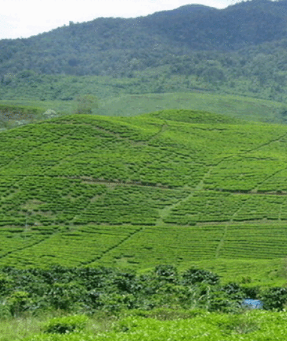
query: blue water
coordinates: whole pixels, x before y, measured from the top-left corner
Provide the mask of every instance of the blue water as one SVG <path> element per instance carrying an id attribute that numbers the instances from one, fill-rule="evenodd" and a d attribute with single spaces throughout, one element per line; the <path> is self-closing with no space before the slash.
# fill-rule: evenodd
<path id="1" fill-rule="evenodd" d="M 263 307 L 263 302 L 259 300 L 251 299 L 244 299 L 242 305 L 251 309 L 262 309 Z"/>

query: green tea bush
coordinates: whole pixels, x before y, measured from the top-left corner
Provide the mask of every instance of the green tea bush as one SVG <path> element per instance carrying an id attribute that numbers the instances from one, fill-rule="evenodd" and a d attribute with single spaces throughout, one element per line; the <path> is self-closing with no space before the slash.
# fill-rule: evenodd
<path id="1" fill-rule="evenodd" d="M 252 333 L 260 329 L 260 322 L 253 319 L 249 319 L 251 318 L 247 314 L 242 316 L 234 315 L 229 315 L 227 320 L 225 321 L 220 321 L 218 324 L 223 333 L 228 335 L 233 334 L 247 334 Z"/>
<path id="2" fill-rule="evenodd" d="M 46 323 L 43 327 L 43 331 L 46 333 L 53 333 L 62 334 L 81 331 L 85 328 L 88 321 L 88 317 L 85 315 L 76 315 L 72 316 L 59 317 L 51 319 L 48 323 Z"/>

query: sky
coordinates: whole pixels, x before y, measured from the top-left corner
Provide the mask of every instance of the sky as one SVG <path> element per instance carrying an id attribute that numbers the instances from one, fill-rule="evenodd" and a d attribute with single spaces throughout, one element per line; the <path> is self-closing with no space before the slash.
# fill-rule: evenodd
<path id="1" fill-rule="evenodd" d="M 171 10 L 187 4 L 201 4 L 212 7 L 220 8 L 224 8 L 232 4 L 236 0 L 153 0 L 57 0 L 0 0 L 0 39 L 4 39 L 27 38 L 65 25 L 69 25 L 69 22 L 79 23 L 93 20 L 99 17 L 112 17 L 133 18 L 146 15 L 165 10 Z"/>

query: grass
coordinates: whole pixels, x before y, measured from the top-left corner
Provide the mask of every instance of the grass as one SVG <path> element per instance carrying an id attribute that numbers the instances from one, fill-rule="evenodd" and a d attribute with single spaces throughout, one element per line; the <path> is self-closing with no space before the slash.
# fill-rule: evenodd
<path id="1" fill-rule="evenodd" d="M 108 322 L 105 326 L 102 320 L 96 317 L 91 317 L 86 329 L 81 333 L 57 334 L 50 334 L 33 333 L 39 329 L 39 320 L 32 318 L 26 321 L 20 321 L 21 323 L 13 330 L 5 324 L 1 326 L 2 330 L 7 326 L 9 341 L 23 340 L 28 341 L 42 341 L 46 340 L 53 341 L 71 340 L 75 341 L 102 340 L 126 340 L 130 341 L 137 340 L 165 340 L 169 339 L 180 340 L 229 340 L 258 340 L 262 341 L 273 340 L 285 340 L 286 326 L 286 312 L 247 311 L 237 314 L 208 313 L 201 311 L 191 310 L 184 313 L 184 317 L 179 313 L 177 318 L 174 313 L 170 314 L 162 309 L 156 313 L 149 314 L 148 312 L 131 312 L 119 319 L 113 320 L 108 318 Z M 24 332 L 20 339 L 13 331 Z M 4 338 L 2 333 L 0 341 L 8 340 Z"/>
<path id="2" fill-rule="evenodd" d="M 56 318 L 66 316 L 66 313 L 59 311 L 52 311 L 43 313 L 38 316 L 34 316 L 31 314 L 27 314 L 23 316 L 19 317 L 13 317 L 5 319 L 0 319 L 0 341 L 16 341 L 25 340 L 29 339 L 35 335 L 43 333 L 43 327 L 50 321 Z M 85 328 L 85 332 L 91 335 L 95 335 L 99 333 L 104 333 L 110 330 L 115 317 L 109 316 L 102 312 L 100 312 L 88 319 L 88 322 Z"/>

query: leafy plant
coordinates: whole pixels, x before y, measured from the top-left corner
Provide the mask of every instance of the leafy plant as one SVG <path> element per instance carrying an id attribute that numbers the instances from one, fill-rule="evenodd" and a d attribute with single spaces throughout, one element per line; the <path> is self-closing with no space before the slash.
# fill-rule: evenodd
<path id="1" fill-rule="evenodd" d="M 81 95 L 76 98 L 76 105 L 77 105 L 75 113 L 78 114 L 91 114 L 93 109 L 98 108 L 99 106 L 98 100 L 96 96 L 88 94 L 84 95 Z"/>
<path id="2" fill-rule="evenodd" d="M 45 333 L 62 334 L 74 332 L 78 332 L 84 329 L 88 321 L 88 317 L 85 315 L 75 315 L 73 316 L 67 316 L 54 318 L 52 319 L 47 323 L 43 326 L 43 330 Z"/>
<path id="3" fill-rule="evenodd" d="M 175 283 L 178 281 L 178 273 L 176 267 L 172 265 L 160 265 L 156 266 L 154 271 L 157 276 L 159 280 L 163 280 L 168 282 Z"/>
<path id="4" fill-rule="evenodd" d="M 205 283 L 209 284 L 214 285 L 219 283 L 219 276 L 209 271 L 195 268 L 192 267 L 184 272 L 182 275 L 184 285 L 190 285 L 198 283 Z"/>
<path id="5" fill-rule="evenodd" d="M 273 309 L 282 310 L 286 304 L 287 302 L 287 290 L 286 288 L 278 287 L 273 287 L 264 291 L 261 295 L 261 299 L 263 302 L 263 309 L 267 309 L 268 310 Z"/>
<path id="6" fill-rule="evenodd" d="M 7 303 L 5 303 L 9 306 L 10 310 L 12 316 L 17 316 L 29 309 L 29 307 L 32 302 L 32 300 L 29 293 L 24 291 L 14 291 L 7 299 Z"/>

